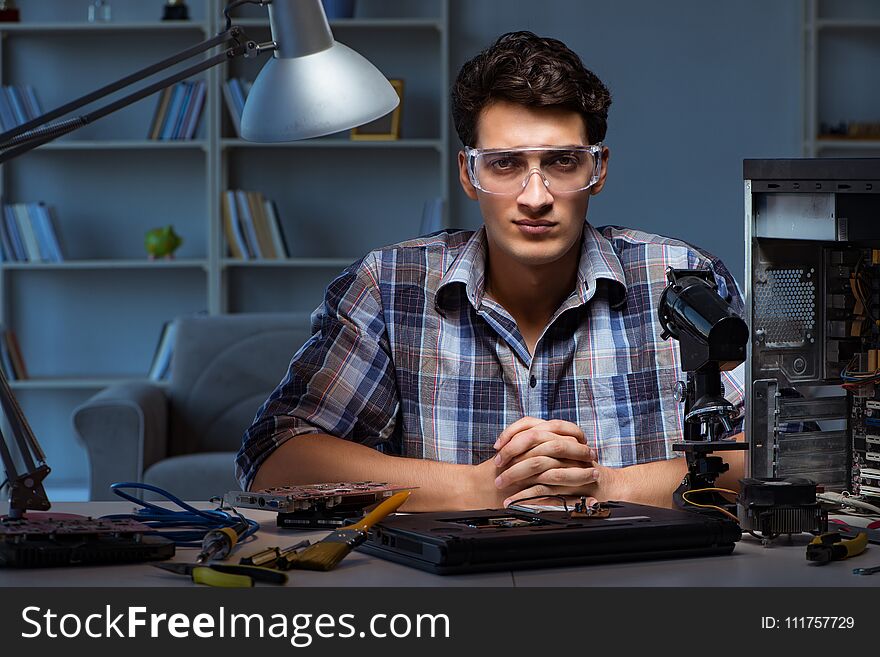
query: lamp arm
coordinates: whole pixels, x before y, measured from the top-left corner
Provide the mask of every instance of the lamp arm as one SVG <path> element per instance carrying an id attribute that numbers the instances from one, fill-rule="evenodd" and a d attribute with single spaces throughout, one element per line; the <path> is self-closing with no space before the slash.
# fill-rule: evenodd
<path id="1" fill-rule="evenodd" d="M 275 48 L 275 43 L 258 44 L 246 38 L 240 27 L 234 26 L 214 37 L 92 92 L 0 135 L 0 164 L 16 157 L 140 100 L 177 82 L 239 56 L 251 57 Z M 233 41 L 234 45 L 223 52 L 178 72 L 84 115 L 49 124 L 48 122 L 168 68 L 227 41 Z"/>
<path id="2" fill-rule="evenodd" d="M 22 473 L 18 472 L 5 435 L 0 430 L 0 457 L 6 474 L 9 487 L 9 517 L 13 519 L 22 518 L 26 509 L 46 510 L 51 506 L 42 484 L 43 479 L 51 472 L 45 461 L 45 456 L 8 384 L 6 377 L 0 369 L 0 404 L 9 425 L 23 465 L 26 471 Z"/>

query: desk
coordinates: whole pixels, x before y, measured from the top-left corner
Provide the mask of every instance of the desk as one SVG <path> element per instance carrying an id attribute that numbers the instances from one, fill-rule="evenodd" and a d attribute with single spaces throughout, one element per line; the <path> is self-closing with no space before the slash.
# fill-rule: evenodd
<path id="1" fill-rule="evenodd" d="M 751 536 L 745 535 L 730 556 L 661 560 L 462 575 L 438 576 L 356 552 L 352 553 L 335 570 L 328 572 L 290 571 L 288 586 L 299 587 L 379 586 L 420 587 L 645 587 L 694 587 L 741 586 L 768 587 L 880 587 L 880 574 L 869 576 L 852 575 L 852 568 L 880 565 L 880 546 L 870 546 L 863 555 L 819 567 L 805 560 L 805 546 L 812 537 L 806 534 L 777 540 L 766 548 Z M 188 578 L 161 571 L 146 563 L 130 565 L 35 569 L 0 569 L 0 586 L 48 586 L 157 587 L 194 586 Z M 286 546 L 307 538 L 313 542 L 323 537 L 327 532 L 279 529 L 275 524 L 275 513 L 244 509 L 245 515 L 261 523 L 256 539 L 238 548 L 232 561 L 237 562 L 239 557 L 273 545 Z M 96 516 L 130 512 L 133 505 L 125 501 L 54 503 L 51 511 Z M 174 561 L 191 562 L 197 553 L 195 549 L 178 549 Z M 0 505 L 0 513 L 6 513 L 6 503 Z M 198 508 L 212 508 L 203 502 Z"/>

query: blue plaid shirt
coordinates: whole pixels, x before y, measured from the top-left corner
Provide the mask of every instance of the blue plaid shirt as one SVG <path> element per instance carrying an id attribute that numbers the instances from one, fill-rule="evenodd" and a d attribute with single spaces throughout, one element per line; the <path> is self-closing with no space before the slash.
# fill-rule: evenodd
<path id="1" fill-rule="evenodd" d="M 282 443 L 305 433 L 324 433 L 376 447 L 384 453 L 476 465 L 494 454 L 493 443 L 504 428 L 524 416 L 571 421 L 581 427 L 604 466 L 625 466 L 675 457 L 671 445 L 682 438 L 683 406 L 672 398 L 674 382 L 683 378 L 676 340 L 661 340 L 656 306 L 666 283 L 666 268 L 712 268 L 721 293 L 730 292 L 736 312 L 743 313 L 743 302 L 734 279 L 719 259 L 682 241 L 619 227 L 595 228 L 586 222 L 576 288 L 557 310 L 531 354 L 510 313 L 485 295 L 486 231 L 445 231 L 376 250 L 348 268 L 328 286 L 323 304 L 312 315 L 312 336 L 293 357 L 286 376 L 260 409 L 237 456 L 237 476 L 246 490 L 262 462 Z M 742 366 L 723 375 L 727 396 L 742 412 Z"/>

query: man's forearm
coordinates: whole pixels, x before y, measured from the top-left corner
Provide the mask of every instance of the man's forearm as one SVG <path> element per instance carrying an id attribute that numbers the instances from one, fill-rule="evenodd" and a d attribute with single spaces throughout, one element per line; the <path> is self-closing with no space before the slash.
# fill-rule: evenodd
<path id="1" fill-rule="evenodd" d="M 686 458 L 676 458 L 668 460 L 658 461 L 616 469 L 612 468 L 603 468 L 604 478 L 600 475 L 597 498 L 601 500 L 613 499 L 662 507 L 673 507 L 672 495 L 687 472 Z M 739 491 L 739 481 L 744 475 L 745 451 L 734 450 L 717 452 L 730 467 L 727 472 L 718 477 L 715 483 L 717 487 Z M 735 437 L 738 442 L 743 440 L 743 434 L 739 434 Z"/>
<path id="2" fill-rule="evenodd" d="M 369 480 L 386 482 L 396 485 L 417 487 L 403 509 L 407 511 L 452 510 L 491 507 L 491 500 L 486 500 L 486 493 L 493 493 L 489 486 L 479 486 L 472 466 L 385 455 L 371 448 L 325 434 L 306 434 L 286 441 L 270 455 L 257 472 L 251 487 L 255 490 L 278 486 L 334 481 L 360 481 Z"/>

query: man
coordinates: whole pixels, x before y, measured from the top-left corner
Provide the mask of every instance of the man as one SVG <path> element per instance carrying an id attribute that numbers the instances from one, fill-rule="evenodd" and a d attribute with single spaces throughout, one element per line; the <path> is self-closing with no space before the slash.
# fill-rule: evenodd
<path id="1" fill-rule="evenodd" d="M 610 150 L 603 145 L 611 94 L 562 42 L 519 32 L 507 34 L 462 67 L 452 91 L 453 118 L 464 148 L 458 158 L 460 181 L 467 196 L 479 203 L 485 226 L 475 233 L 451 230 L 378 249 L 353 265 L 328 286 L 324 303 L 312 316 L 312 337 L 292 359 L 287 375 L 265 403 L 247 433 L 237 459 L 237 474 L 245 489 L 324 481 L 376 480 L 417 487 L 405 510 L 497 508 L 514 500 L 543 495 L 582 495 L 668 506 L 686 467 L 670 446 L 681 438 L 681 406 L 672 398 L 673 383 L 681 377 L 677 342 L 661 340 L 656 305 L 665 283 L 665 268 L 711 268 L 742 310 L 734 279 L 718 259 L 684 242 L 621 228 L 596 229 L 585 221 L 589 202 L 605 185 Z M 741 476 L 741 458 L 734 452 L 731 471 L 717 483 L 729 485 Z M 730 399 L 741 406 L 741 385 L 726 375 Z"/>

